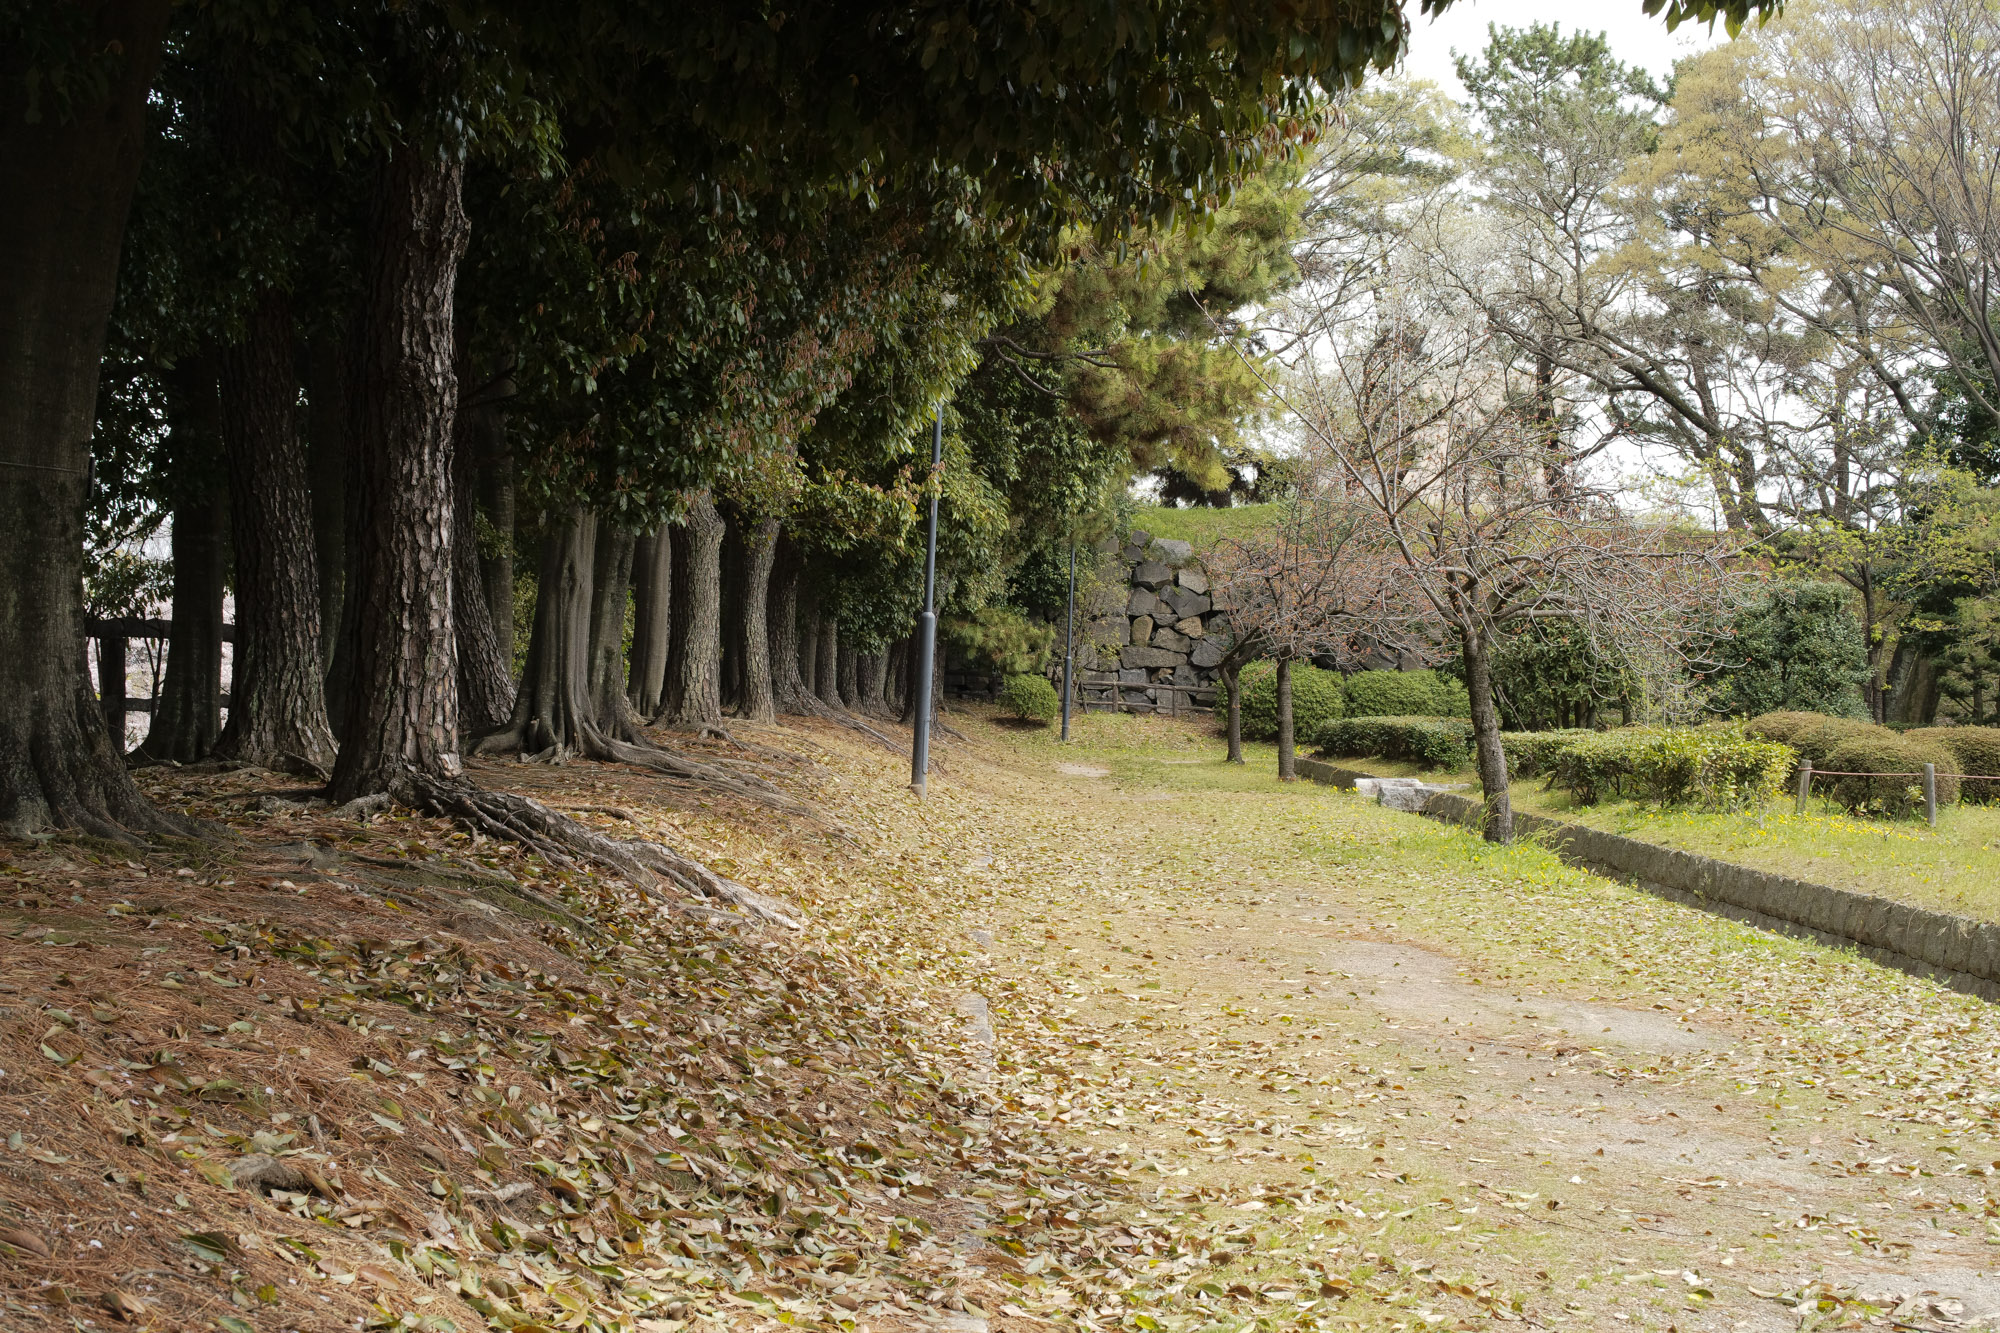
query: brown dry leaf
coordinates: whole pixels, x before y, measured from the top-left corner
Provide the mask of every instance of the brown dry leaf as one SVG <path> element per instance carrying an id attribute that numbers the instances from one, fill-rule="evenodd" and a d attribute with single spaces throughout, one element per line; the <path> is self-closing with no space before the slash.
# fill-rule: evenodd
<path id="1" fill-rule="evenodd" d="M 39 1236 L 31 1232 L 17 1228 L 0 1228 L 0 1246 L 45 1259 L 49 1257 L 51 1253 L 49 1245 Z"/>
<path id="2" fill-rule="evenodd" d="M 127 1322 L 141 1318 L 147 1313 L 147 1307 L 137 1296 L 115 1288 L 102 1294 L 99 1299 L 99 1304 L 116 1318 Z"/>

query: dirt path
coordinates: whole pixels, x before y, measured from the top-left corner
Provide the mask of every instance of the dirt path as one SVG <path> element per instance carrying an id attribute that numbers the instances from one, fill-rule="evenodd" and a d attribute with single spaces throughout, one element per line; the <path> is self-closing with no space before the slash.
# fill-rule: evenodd
<path id="1" fill-rule="evenodd" d="M 1060 987 L 1072 1049 L 1090 1053 L 1067 1123 L 1086 1139 L 1115 1135 L 1191 1217 L 1241 1210 L 1249 1246 L 1211 1255 L 1211 1271 L 1173 1293 L 1214 1315 L 1417 1326 L 1487 1313 L 1584 1328 L 1791 1329 L 1803 1326 L 2000 1327 L 1994 1244 L 1992 1066 L 2000 1025 L 1993 1008 L 1855 959 L 1769 936 L 1576 873 L 1531 850 L 1490 854 L 1451 833 L 1319 788 L 1206 790 L 1218 767 L 1146 750 L 1107 756 L 1086 744 L 1063 763 L 1110 766 L 1111 783 L 1040 769 L 1051 825 L 1024 827 L 1022 773 L 986 773 L 989 798 L 1015 807 L 1010 831 L 981 850 L 1013 864 L 1011 910 L 998 915 L 997 987 Z M 1325 1200 L 1257 1205 L 1262 1194 L 1303 1189 Z M 994 1011 L 1004 1053 L 1012 1017 L 1003 999 Z M 1041 755 L 1020 744 L 1015 762 L 1032 770 Z"/>

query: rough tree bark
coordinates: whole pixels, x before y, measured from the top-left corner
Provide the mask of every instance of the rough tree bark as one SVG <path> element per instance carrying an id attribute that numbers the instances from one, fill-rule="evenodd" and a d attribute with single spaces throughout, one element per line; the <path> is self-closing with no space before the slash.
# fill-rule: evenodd
<path id="1" fill-rule="evenodd" d="M 907 691 L 909 639 L 905 637 L 891 645 L 884 671 L 884 697 L 889 711 L 887 715 L 900 720 Z"/>
<path id="2" fill-rule="evenodd" d="M 220 678 L 228 552 L 228 501 L 221 457 L 217 371 L 211 354 L 186 356 L 164 374 L 170 435 L 173 502 L 171 549 L 173 572 L 172 607 L 166 666 L 146 738 L 133 756 L 137 762 L 194 763 L 211 757 L 220 734 Z"/>
<path id="3" fill-rule="evenodd" d="M 838 693 L 844 705 L 851 710 L 859 709 L 862 698 L 858 676 L 858 648 L 850 641 L 842 641 L 838 646 L 837 663 Z"/>
<path id="4" fill-rule="evenodd" d="M 664 726 L 722 735 L 722 718 L 719 688 L 720 644 L 720 550 L 725 524 L 706 490 L 692 496 L 685 519 L 673 527 L 674 554 L 672 612 L 673 625 L 666 684 L 666 706 L 660 720 Z"/>
<path id="5" fill-rule="evenodd" d="M 776 712 L 772 666 L 773 659 L 770 631 L 770 589 L 777 552 L 780 523 L 775 517 L 761 520 L 746 531 L 744 573 L 741 612 L 743 631 L 743 690 L 738 714 L 751 722 L 766 723 L 774 721 Z"/>
<path id="6" fill-rule="evenodd" d="M 802 571 L 798 581 L 799 603 L 801 611 L 797 646 L 799 675 L 807 695 L 816 700 L 818 696 L 818 661 L 821 636 L 821 616 L 815 604 L 807 601 L 804 575 Z"/>
<path id="7" fill-rule="evenodd" d="M 1292 658 L 1280 655 L 1276 665 L 1276 713 L 1278 760 L 1278 776 L 1281 781 L 1290 782 L 1296 779 L 1295 747 L 1292 687 Z"/>
<path id="8" fill-rule="evenodd" d="M 886 654 L 878 652 L 858 655 L 855 662 L 855 675 L 857 695 L 857 708 L 877 716 L 888 716 L 888 704 L 884 694 L 886 682 Z"/>
<path id="9" fill-rule="evenodd" d="M 743 697 L 744 617 L 743 594 L 746 555 L 742 525 L 735 515 L 724 512 L 724 534 L 720 554 L 720 587 L 719 602 L 720 624 L 719 704 L 725 714 L 739 712 Z"/>
<path id="10" fill-rule="evenodd" d="M 626 611 L 629 601 L 636 541 L 635 533 L 600 519 L 593 577 L 589 632 L 589 677 L 587 685 L 597 726 L 614 731 L 638 729 L 626 694 L 627 674 L 624 636 Z"/>
<path id="11" fill-rule="evenodd" d="M 1510 843 L 1514 832 L 1505 753 L 1501 742 L 1500 720 L 1494 700 L 1491 672 L 1491 644 L 1476 632 L 1464 632 L 1460 637 L 1469 696 L 1477 766 L 1481 781 L 1483 804 L 1481 820 L 1482 836 L 1489 842 Z"/>
<path id="12" fill-rule="evenodd" d="M 1244 764 L 1245 760 L 1242 746 L 1240 664 L 1232 659 L 1224 663 L 1221 674 L 1227 694 L 1227 763 Z"/>
<path id="13" fill-rule="evenodd" d="M 0 44 L 0 299 L 0 603 L 0 831 L 24 835 L 63 825 L 122 839 L 149 832 L 190 832 L 190 825 L 154 809 L 139 793 L 106 729 L 86 671 L 81 572 L 88 457 L 105 336 L 114 295 L 121 244 L 144 141 L 143 109 L 167 24 L 169 0 L 100 0 L 79 10 L 89 23 L 90 60 L 107 59 L 102 85 L 83 83 L 66 115 L 50 104 L 33 120 L 27 114 L 25 71 L 34 54 L 25 41 Z"/>
<path id="14" fill-rule="evenodd" d="M 470 229 L 462 204 L 463 164 L 457 155 L 406 143 L 393 149 L 380 171 L 370 233 L 365 322 L 357 351 L 356 448 L 360 540 L 350 597 L 369 610 L 356 623 L 353 666 L 331 792 L 341 802 L 380 792 L 401 793 L 412 772 L 453 777 L 459 772 L 456 650 L 451 601 L 453 503 L 451 462 L 457 398 L 453 325 L 454 282 Z"/>
<path id="15" fill-rule="evenodd" d="M 634 629 L 628 694 L 639 715 L 649 720 L 658 716 L 664 708 L 664 688 L 670 647 L 673 544 L 666 528 L 656 528 L 638 537 L 633 556 Z"/>
<path id="16" fill-rule="evenodd" d="M 485 594 L 476 522 L 477 475 L 490 453 L 484 446 L 497 407 L 492 404 L 472 404 L 461 409 L 461 422 L 453 463 L 452 609 L 456 648 L 460 725 L 466 734 L 478 734 L 507 723 L 512 713 L 516 689 L 511 649 L 503 646 Z"/>
<path id="17" fill-rule="evenodd" d="M 480 547 L 480 579 L 497 645 L 511 667 L 517 652 L 514 606 L 516 514 L 513 456 L 507 433 L 507 413 L 498 401 L 481 418 L 482 429 L 475 438 L 481 451 L 477 480 L 477 505 L 495 534 L 495 542 Z"/>
<path id="18" fill-rule="evenodd" d="M 772 579 L 767 621 L 769 629 L 770 674 L 776 707 L 787 714 L 802 715 L 813 712 L 810 692 L 801 673 L 802 639 L 799 605 L 800 564 L 790 543 L 782 542 Z"/>
<path id="19" fill-rule="evenodd" d="M 320 591 L 304 449 L 296 418 L 297 388 L 291 311 L 281 294 L 268 291 L 248 315 L 244 339 L 221 355 L 221 427 L 228 464 L 236 595 L 236 628 L 229 719 L 216 748 L 219 756 L 325 780 L 334 760 L 334 737 L 326 717 L 320 649 Z"/>
<path id="20" fill-rule="evenodd" d="M 837 616 L 823 611 L 820 616 L 814 676 L 815 692 L 820 701 L 835 709 L 844 709 L 845 705 L 839 686 L 839 668 L 840 646 Z"/>
<path id="21" fill-rule="evenodd" d="M 342 337 L 326 336 L 311 340 L 307 352 L 307 470 L 311 499 L 315 557 L 319 583 L 321 637 L 320 658 L 330 674 L 342 620 L 347 563 L 347 482 L 350 465 L 350 426 L 348 391 L 352 381 L 351 366 Z"/>

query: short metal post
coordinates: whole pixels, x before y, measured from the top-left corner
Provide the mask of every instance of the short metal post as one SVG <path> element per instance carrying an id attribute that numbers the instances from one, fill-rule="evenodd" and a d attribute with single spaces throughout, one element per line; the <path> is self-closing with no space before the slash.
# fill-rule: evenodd
<path id="1" fill-rule="evenodd" d="M 1809 793 L 1813 770 L 1810 761 L 1801 761 L 1799 775 L 1795 813 L 1804 814 Z"/>
<path id="2" fill-rule="evenodd" d="M 918 625 L 918 644 L 917 697 L 914 701 L 911 786 L 920 799 L 925 794 L 927 782 L 929 736 L 931 725 L 936 622 L 935 605 L 935 580 L 938 516 L 937 486 L 941 467 L 942 428 L 942 405 L 940 401 L 934 419 L 932 480 L 925 568 L 925 603 Z"/>
<path id="3" fill-rule="evenodd" d="M 1069 565 L 1069 581 L 1067 611 L 1060 739 L 1066 743 L 1070 738 L 1070 724 L 1073 676 L 1074 672 L 1074 640 L 1076 565 L 1076 548 L 1073 540 Z"/>
<path id="4" fill-rule="evenodd" d="M 1924 763 L 1923 768 L 1923 790 L 1927 822 L 1934 828 L 1937 823 L 1937 806 L 1936 769 L 1934 763 Z"/>

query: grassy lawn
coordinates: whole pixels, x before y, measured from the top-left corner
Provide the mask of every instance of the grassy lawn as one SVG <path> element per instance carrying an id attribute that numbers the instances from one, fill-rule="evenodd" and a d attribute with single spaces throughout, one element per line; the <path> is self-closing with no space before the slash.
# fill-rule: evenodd
<path id="1" fill-rule="evenodd" d="M 1240 537 L 1276 521 L 1280 507 L 1269 503 L 1224 509 L 1207 508 L 1173 509 L 1146 506 L 1135 512 L 1131 526 L 1155 537 L 1189 541 L 1199 550 L 1223 538 Z"/>
<path id="2" fill-rule="evenodd" d="M 1816 797 L 1798 814 L 1789 795 L 1757 810 L 1717 813 L 1667 808 L 1643 801 L 1607 800 L 1595 806 L 1579 806 L 1565 792 L 1544 790 L 1541 780 L 1513 782 L 1510 793 L 1516 810 L 1580 824 L 1661 845 L 1785 875 L 1975 917 L 2000 920 L 2000 807 L 1969 805 L 1944 807 L 1935 830 L 1918 820 L 1867 819 L 1851 816 L 1832 802 Z M 1426 770 L 1406 761 L 1358 758 L 1327 761 L 1348 770 L 1382 776 L 1416 776 L 1442 784 L 1467 784 L 1476 795 L 1477 776 L 1469 764 L 1458 771 Z"/>

